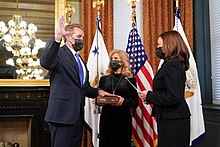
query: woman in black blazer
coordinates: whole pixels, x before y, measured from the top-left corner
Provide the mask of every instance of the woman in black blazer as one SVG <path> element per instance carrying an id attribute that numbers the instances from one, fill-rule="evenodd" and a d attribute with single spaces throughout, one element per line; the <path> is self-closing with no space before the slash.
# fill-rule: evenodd
<path id="1" fill-rule="evenodd" d="M 185 86 L 186 76 L 185 72 L 189 67 L 189 54 L 188 49 L 179 33 L 176 31 L 170 31 L 164 33 L 160 35 L 158 39 L 158 43 L 156 51 L 157 56 L 161 59 L 164 59 L 164 62 L 159 70 L 155 76 L 153 80 L 153 91 L 147 90 L 138 92 L 140 98 L 148 104 L 153 104 L 152 116 L 156 116 L 157 120 L 158 134 L 158 147 L 189 147 L 190 139 L 190 111 L 184 97 Z"/>

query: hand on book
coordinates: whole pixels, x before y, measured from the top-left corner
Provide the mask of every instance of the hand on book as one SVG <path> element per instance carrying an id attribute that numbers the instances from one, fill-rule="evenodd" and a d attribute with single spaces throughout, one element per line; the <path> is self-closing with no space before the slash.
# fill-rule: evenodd
<path id="1" fill-rule="evenodd" d="M 122 106 L 123 102 L 124 102 L 124 98 L 118 95 L 115 95 L 119 98 L 118 99 L 117 103 L 111 105 L 116 106 Z"/>
<path id="2" fill-rule="evenodd" d="M 101 105 L 110 104 L 117 104 L 120 98 L 116 95 L 111 94 L 111 95 L 102 96 L 98 96 L 97 99 L 97 104 Z"/>

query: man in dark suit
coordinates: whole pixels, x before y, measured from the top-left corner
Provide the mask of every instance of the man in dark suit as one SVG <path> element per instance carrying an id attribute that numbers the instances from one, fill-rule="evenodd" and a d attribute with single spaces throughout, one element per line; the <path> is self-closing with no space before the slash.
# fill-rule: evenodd
<path id="1" fill-rule="evenodd" d="M 51 147 L 80 147 L 82 138 L 82 131 L 84 119 L 84 112 L 85 96 L 90 97 L 104 96 L 106 95 L 111 95 L 103 90 L 92 88 L 88 80 L 89 75 L 86 66 L 81 58 L 78 53 L 82 48 L 84 43 L 83 39 L 84 35 L 81 25 L 77 24 L 68 25 L 64 27 L 64 17 L 60 17 L 57 24 L 55 36 L 47 46 L 44 51 L 41 58 L 40 63 L 45 69 L 49 70 L 50 76 L 50 96 L 48 104 L 47 113 L 46 111 L 45 121 L 48 122 L 51 135 Z M 63 36 L 65 37 L 65 45 L 62 47 L 60 47 L 60 43 Z"/>

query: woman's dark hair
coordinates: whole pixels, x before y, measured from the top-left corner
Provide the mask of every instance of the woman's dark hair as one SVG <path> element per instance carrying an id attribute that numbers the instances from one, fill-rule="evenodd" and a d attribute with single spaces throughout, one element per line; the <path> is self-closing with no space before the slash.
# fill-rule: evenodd
<path id="1" fill-rule="evenodd" d="M 163 41 L 163 51 L 165 55 L 165 61 L 169 60 L 170 59 L 174 59 L 174 58 L 179 60 L 183 65 L 186 71 L 187 70 L 189 69 L 189 52 L 187 47 L 183 39 L 180 34 L 176 31 L 169 31 L 164 33 L 159 36 Z"/>

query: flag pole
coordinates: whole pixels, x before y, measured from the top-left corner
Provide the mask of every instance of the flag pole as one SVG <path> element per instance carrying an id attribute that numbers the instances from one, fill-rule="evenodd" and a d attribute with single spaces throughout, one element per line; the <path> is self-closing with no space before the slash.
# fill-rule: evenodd
<path id="1" fill-rule="evenodd" d="M 96 38 L 97 43 L 96 41 L 97 49 L 97 71 L 96 69 L 97 73 L 97 76 L 95 77 L 95 81 L 98 81 L 99 79 L 99 75 L 100 77 L 99 72 L 99 67 L 98 69 L 99 65 L 99 56 L 98 58 L 99 54 L 99 39 L 98 41 L 99 37 L 99 32 L 98 34 L 99 29 L 101 29 L 99 25 L 100 23 L 99 24 L 100 18 L 100 11 L 102 6 L 104 6 L 104 0 L 93 0 L 93 8 L 96 8 L 97 10 L 96 26 L 96 34 L 97 40 Z M 98 107 L 98 112 L 100 115 L 101 111 L 101 110 L 99 106 Z M 101 30 L 100 31 L 101 33 Z"/>
<path id="2" fill-rule="evenodd" d="M 179 1 L 177 0 L 176 1 L 175 13 L 175 17 L 179 17 L 176 15 L 179 15 L 180 12 L 178 12 L 179 10 Z M 178 24 L 178 19 L 175 19 L 175 21 L 176 21 L 174 26 L 175 26 L 177 30 L 178 32 L 178 26 L 177 28 Z"/>
<path id="3" fill-rule="evenodd" d="M 92 4 L 93 8 L 96 8 L 97 10 L 96 26 L 96 32 L 97 36 L 96 34 L 97 40 L 96 39 L 97 43 L 97 78 L 99 78 L 99 74 L 98 67 L 99 64 L 98 59 L 99 46 L 98 42 L 100 41 L 98 41 L 99 35 L 98 37 L 99 32 L 98 34 L 99 29 L 101 29 L 99 25 L 100 17 L 100 11 L 102 6 L 104 6 L 104 0 L 93 0 L 93 6 Z M 100 31 L 101 33 L 101 30 Z"/>
<path id="4" fill-rule="evenodd" d="M 134 25 L 135 27 L 137 22 L 136 21 L 136 2 L 140 2 L 140 0 L 128 0 L 127 2 L 129 6 L 131 3 L 132 13 L 131 17 L 133 24 L 132 22 L 132 27 Z"/>
<path id="5" fill-rule="evenodd" d="M 135 43 L 134 38 L 134 34 L 135 36 L 134 31 L 134 30 L 137 24 L 136 19 L 136 2 L 141 2 L 138 0 L 128 0 L 127 2 L 129 6 L 131 3 L 132 12 L 131 16 L 133 32 L 132 30 L 132 37 L 133 35 L 132 40 L 132 56 L 133 54 L 132 59 L 133 60 L 135 60 L 135 48 L 134 41 Z M 134 62 L 131 66 L 131 70 L 134 77 L 136 71 L 135 67 L 135 63 Z"/>

